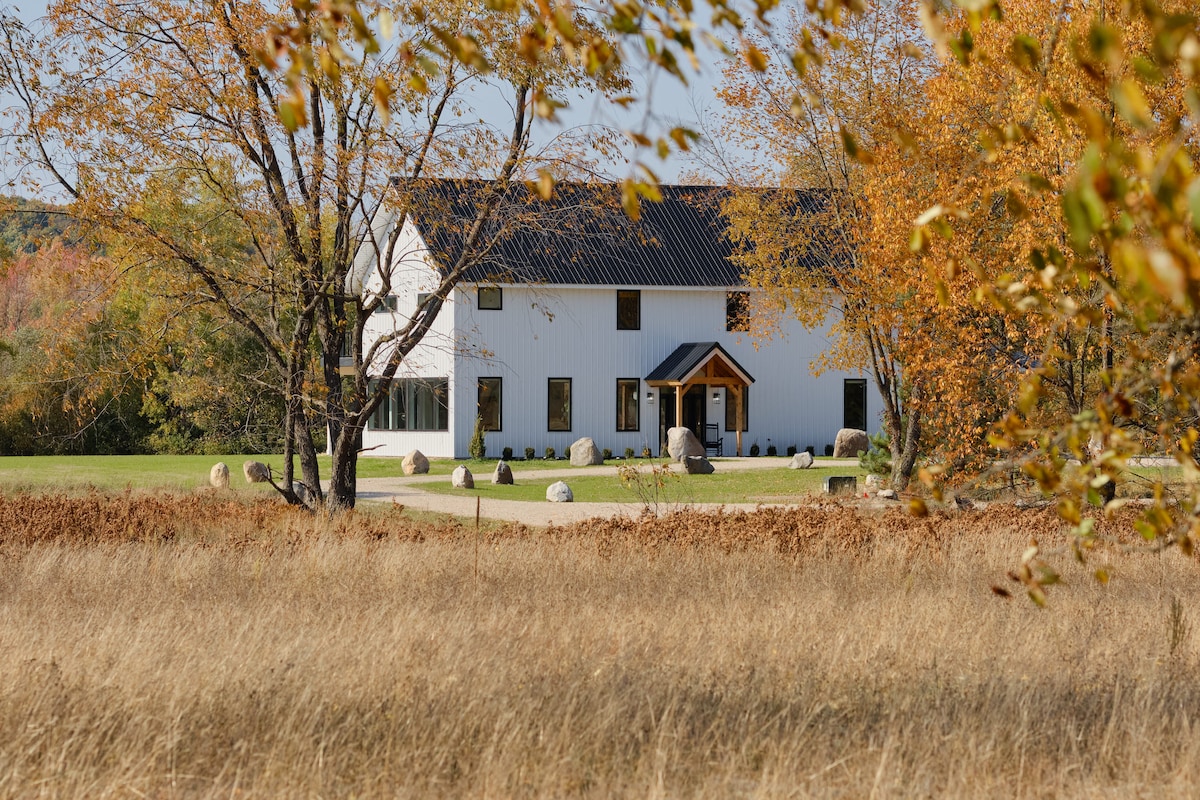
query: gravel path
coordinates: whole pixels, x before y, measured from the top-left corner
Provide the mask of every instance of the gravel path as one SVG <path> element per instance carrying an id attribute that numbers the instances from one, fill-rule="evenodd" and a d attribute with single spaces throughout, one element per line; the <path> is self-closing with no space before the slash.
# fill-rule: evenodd
<path id="1" fill-rule="evenodd" d="M 423 491 L 420 487 L 422 483 L 449 481 L 449 475 L 427 476 L 358 479 L 358 500 L 370 502 L 398 503 L 407 507 L 466 517 L 474 517 L 478 499 L 481 518 L 521 522 L 532 526 L 563 525 L 591 518 L 623 516 L 633 518 L 640 516 L 643 510 L 641 503 L 558 503 L 497 500 L 470 494 L 442 494 Z M 568 479 L 580 475 L 617 475 L 616 466 L 521 471 L 519 462 L 513 465 L 514 478 L 517 482 L 550 479 Z M 713 461 L 718 470 L 785 469 L 789 458 L 762 458 L 726 458 Z M 729 510 L 752 510 L 764 504 L 748 503 L 729 504 L 695 503 L 684 505 L 693 510 L 712 512 L 722 508 Z M 819 461 L 820 467 L 845 467 L 858 469 L 857 459 Z M 660 514 L 678 509 L 678 505 L 666 505 L 658 509 Z"/>

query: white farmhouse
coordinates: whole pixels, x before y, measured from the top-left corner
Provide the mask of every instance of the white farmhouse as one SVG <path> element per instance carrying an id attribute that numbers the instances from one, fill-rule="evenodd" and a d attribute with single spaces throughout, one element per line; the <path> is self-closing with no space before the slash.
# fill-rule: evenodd
<path id="1" fill-rule="evenodd" d="M 782 456 L 790 446 L 822 453 L 841 427 L 876 429 L 880 399 L 860 374 L 829 372 L 814 378 L 808 366 L 827 345 L 825 329 L 807 330 L 786 313 L 767 339 L 753 335 L 758 295 L 744 289 L 719 210 L 722 189 L 663 185 L 663 203 L 643 203 L 640 221 L 632 222 L 621 210 L 615 186 L 560 184 L 551 202 L 536 200 L 518 183 L 486 229 L 478 262 L 450 295 L 430 333 L 403 362 L 389 398 L 372 418 L 362 444 L 376 455 L 402 456 L 415 448 L 430 456 L 466 458 L 477 416 L 484 420 L 488 456 L 499 456 L 507 446 L 519 458 L 529 449 L 540 458 L 551 448 L 560 456 L 583 435 L 619 456 L 627 450 L 659 454 L 668 429 L 681 420 L 718 454 L 749 453 L 754 443 L 764 456 L 772 444 Z M 383 308 L 368 321 L 368 340 L 405 325 L 425 293 L 438 286 L 439 272 L 461 252 L 481 184 L 465 181 L 429 181 L 404 220 L 391 260 L 392 285 Z M 382 286 L 375 251 L 368 245 L 359 255 L 355 289 L 378 294 Z M 382 243 L 397 223 L 397 213 L 384 209 L 375 219 L 375 238 Z"/>

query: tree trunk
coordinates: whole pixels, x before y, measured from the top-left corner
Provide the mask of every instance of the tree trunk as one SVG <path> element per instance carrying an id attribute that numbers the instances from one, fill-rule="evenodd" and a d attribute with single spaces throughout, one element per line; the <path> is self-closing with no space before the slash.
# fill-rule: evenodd
<path id="1" fill-rule="evenodd" d="M 907 424 L 905 427 L 902 446 L 898 453 L 893 444 L 893 469 L 891 481 L 892 487 L 898 491 L 906 489 L 909 483 L 919 450 L 921 435 L 921 422 L 922 412 L 919 402 L 919 388 L 914 388 L 908 404 Z"/>
<path id="2" fill-rule="evenodd" d="M 354 508 L 356 500 L 356 484 L 357 462 L 362 433 L 362 427 L 347 423 L 334 443 L 330 479 L 330 486 L 327 503 L 331 511 Z"/>

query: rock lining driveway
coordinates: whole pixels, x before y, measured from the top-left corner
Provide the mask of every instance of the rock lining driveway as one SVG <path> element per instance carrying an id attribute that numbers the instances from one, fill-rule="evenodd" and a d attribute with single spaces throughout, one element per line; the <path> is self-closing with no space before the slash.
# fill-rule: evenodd
<path id="1" fill-rule="evenodd" d="M 401 504 L 407 507 L 469 518 L 475 516 L 477 500 L 482 518 L 519 522 L 533 526 L 564 525 L 592 518 L 639 517 L 643 511 L 642 503 L 558 503 L 492 499 L 469 493 L 455 494 L 432 493 L 421 490 L 421 483 L 449 482 L 448 475 L 359 478 L 357 496 L 360 501 Z M 618 466 L 529 470 L 520 470 L 520 462 L 511 463 L 516 482 L 550 479 L 569 479 L 578 476 L 617 475 Z M 766 457 L 762 458 L 723 458 L 714 461 L 719 471 L 734 470 L 784 469 L 791 459 Z M 720 509 L 752 511 L 763 503 L 684 503 L 659 506 L 658 513 L 663 514 L 683 507 L 702 512 L 714 512 Z M 840 467 L 858 469 L 857 459 L 821 460 L 818 464 L 821 468 Z M 490 476 L 481 476 L 481 480 L 490 480 Z M 681 471 L 680 465 L 672 466 Z"/>

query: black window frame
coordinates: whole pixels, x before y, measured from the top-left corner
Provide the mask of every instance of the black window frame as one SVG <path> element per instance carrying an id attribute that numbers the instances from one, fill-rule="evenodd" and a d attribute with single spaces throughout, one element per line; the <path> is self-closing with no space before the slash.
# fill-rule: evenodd
<path id="1" fill-rule="evenodd" d="M 572 428 L 572 415 L 573 411 L 571 398 L 572 390 L 572 378 L 552 377 L 547 379 L 547 432 L 570 432 Z M 555 427 L 555 416 L 552 416 L 554 399 L 553 394 L 553 387 L 557 384 L 566 386 L 565 398 L 565 427 Z"/>
<path id="2" fill-rule="evenodd" d="M 641 290 L 619 289 L 616 293 L 616 330 L 640 330 Z M 623 300 L 633 304 L 632 314 L 633 320 L 628 320 L 628 308 L 623 316 L 622 311 Z"/>
<path id="3" fill-rule="evenodd" d="M 448 415 L 449 381 L 444 377 L 430 378 L 415 378 L 393 379 L 387 396 L 368 420 L 368 430 L 399 432 L 449 432 Z M 418 413 L 422 407 L 419 402 L 422 397 L 431 395 L 435 398 L 437 409 L 435 427 L 415 427 L 412 421 L 427 415 Z M 379 383 L 373 379 L 369 385 L 372 392 Z M 380 422 L 385 420 L 385 424 L 381 426 Z"/>
<path id="4" fill-rule="evenodd" d="M 640 404 L 639 393 L 641 381 L 639 378 L 617 378 L 616 383 L 616 414 L 615 423 L 617 432 L 640 432 Z M 632 406 L 634 419 L 631 428 L 628 420 L 623 420 L 622 385 L 628 387 L 632 384 L 633 400 Z"/>
<path id="5" fill-rule="evenodd" d="M 497 432 L 502 430 L 503 398 L 503 378 L 498 376 L 478 376 L 477 381 L 477 413 L 483 420 L 484 430 L 488 432 Z M 495 427 L 490 426 L 490 420 L 483 414 L 485 382 L 495 382 Z"/>
<path id="6" fill-rule="evenodd" d="M 843 427 L 861 430 L 867 430 L 869 403 L 867 388 L 867 380 L 863 378 L 845 378 L 843 382 Z M 851 403 L 849 402 L 852 386 L 857 396 L 855 400 L 857 405 L 861 402 L 861 425 L 854 425 L 850 423 L 856 420 L 850 420 Z"/>
<path id="7" fill-rule="evenodd" d="M 726 313 L 725 331 L 730 332 L 748 332 L 750 328 L 750 313 L 749 292 L 745 290 L 731 290 L 726 293 Z"/>
<path id="8" fill-rule="evenodd" d="M 502 288 L 497 286 L 479 286 L 477 289 L 477 309 L 482 310 L 503 310 L 503 295 Z M 496 300 L 495 305 L 485 305 L 484 298 L 485 292 L 490 294 L 494 292 Z"/>

